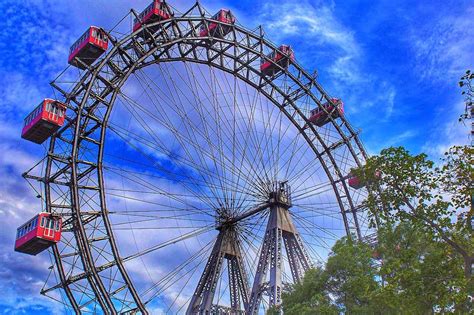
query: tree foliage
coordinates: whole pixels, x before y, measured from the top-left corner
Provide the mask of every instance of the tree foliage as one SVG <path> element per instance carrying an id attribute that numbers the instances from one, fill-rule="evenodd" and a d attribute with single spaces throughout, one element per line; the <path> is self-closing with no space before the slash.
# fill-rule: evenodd
<path id="1" fill-rule="evenodd" d="M 338 314 L 342 312 L 349 314 L 397 314 L 470 313 L 474 308 L 472 300 L 474 293 L 472 266 L 474 262 L 473 205 L 473 148 L 468 146 L 455 146 L 448 151 L 438 165 L 428 159 L 425 154 L 412 155 L 402 147 L 384 149 L 379 155 L 370 157 L 364 167 L 353 171 L 367 186 L 370 193 L 365 203 L 372 216 L 372 224 L 378 226 L 378 242 L 374 249 L 363 243 L 344 238 L 336 243 L 325 267 L 320 267 L 307 273 L 302 284 L 296 285 L 291 293 L 284 295 L 282 308 L 285 314 Z"/>
<path id="2" fill-rule="evenodd" d="M 445 155 L 440 166 L 436 166 L 425 154 L 412 155 L 403 147 L 383 149 L 379 155 L 369 158 L 365 167 L 354 172 L 369 184 L 371 193 L 367 199 L 366 204 L 372 214 L 385 224 L 392 224 L 396 222 L 409 222 L 414 228 L 421 229 L 431 234 L 433 238 L 441 240 L 451 247 L 451 250 L 461 256 L 464 261 L 465 275 L 472 284 L 472 265 L 474 261 L 474 236 L 472 228 L 473 212 L 472 198 L 473 194 L 473 148 L 468 146 L 454 146 Z M 374 175 L 376 171 L 382 173 L 380 177 Z"/>
<path id="3" fill-rule="evenodd" d="M 459 120 L 462 121 L 472 118 L 474 109 L 473 105 L 474 99 L 474 86 L 473 82 L 474 78 L 474 74 L 468 69 L 465 74 L 461 78 L 459 82 L 459 86 L 463 89 L 462 94 L 464 96 L 465 108 L 465 112 L 460 116 Z"/>
<path id="4" fill-rule="evenodd" d="M 454 310 L 460 311 L 468 308 L 468 291 L 467 282 L 463 272 L 463 261 L 459 256 L 454 254 L 451 248 L 444 242 L 433 239 L 432 234 L 420 229 L 414 228 L 410 222 L 403 222 L 394 227 L 386 226 L 379 229 L 378 236 L 379 242 L 377 248 L 381 260 L 378 275 L 382 279 L 380 288 L 373 298 L 380 301 L 385 309 L 396 310 L 401 313 L 422 314 L 437 312 L 448 313 Z"/>
<path id="5" fill-rule="evenodd" d="M 283 295 L 282 308 L 285 314 L 293 315 L 306 314 L 421 314 L 444 313 L 468 313 L 473 306 L 467 297 L 469 293 L 466 279 L 463 272 L 463 260 L 455 254 L 445 242 L 433 240 L 432 235 L 422 230 L 413 228 L 408 222 L 392 226 L 385 226 L 378 231 L 378 245 L 373 248 L 364 243 L 344 238 L 336 243 L 325 267 L 319 267 L 306 273 L 303 282 L 295 285 L 291 292 Z M 267 314 L 280 314 L 276 308 Z"/>
<path id="6" fill-rule="evenodd" d="M 284 314 L 292 315 L 293 314 L 303 315 L 320 314 L 338 314 L 340 310 L 337 306 L 333 305 L 326 289 L 328 279 L 328 275 L 321 267 L 317 267 L 308 271 L 305 276 L 301 284 L 297 284 L 295 285 L 291 294 L 284 294 L 283 299 L 284 300 L 283 307 Z"/>
<path id="7" fill-rule="evenodd" d="M 374 309 L 371 303 L 371 294 L 377 287 L 376 275 L 373 267 L 372 250 L 367 244 L 359 242 L 353 242 L 351 239 L 343 238 L 336 243 L 328 260 L 326 267 L 326 274 L 328 278 L 327 287 L 330 293 L 334 298 L 337 305 L 343 305 L 343 311 L 350 313 L 373 313 Z"/>

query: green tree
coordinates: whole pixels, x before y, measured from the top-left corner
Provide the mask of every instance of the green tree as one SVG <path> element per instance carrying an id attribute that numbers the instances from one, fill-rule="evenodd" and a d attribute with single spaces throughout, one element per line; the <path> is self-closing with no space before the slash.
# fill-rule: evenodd
<path id="1" fill-rule="evenodd" d="M 271 307 L 267 310 L 266 315 L 279 315 L 281 314 L 280 307 L 273 306 Z"/>
<path id="2" fill-rule="evenodd" d="M 354 314 L 368 314 L 375 313 L 379 306 L 371 302 L 371 297 L 378 289 L 380 284 L 376 279 L 375 268 L 373 268 L 372 249 L 366 244 L 352 241 L 346 237 L 336 242 L 324 269 L 320 267 L 307 271 L 302 282 L 294 285 L 291 292 L 283 295 L 283 301 L 282 306 L 284 314 L 295 315 L 330 314 L 339 314 L 343 312 Z M 276 314 L 273 309 L 267 314 Z"/>
<path id="3" fill-rule="evenodd" d="M 463 261 L 459 256 L 454 254 L 449 246 L 444 242 L 439 242 L 433 239 L 431 233 L 427 233 L 423 230 L 414 228 L 409 222 L 403 222 L 394 227 L 386 226 L 379 229 L 378 234 L 379 243 L 377 249 L 382 261 L 378 273 L 381 279 L 383 279 L 381 289 L 372 299 L 372 303 L 380 302 L 386 310 L 391 310 L 391 313 L 430 314 L 434 312 L 448 313 L 454 309 L 459 310 L 466 309 L 467 283 L 463 273 Z"/>
<path id="4" fill-rule="evenodd" d="M 448 313 L 468 313 L 472 306 L 466 299 L 468 293 L 467 282 L 463 272 L 463 262 L 460 256 L 454 253 L 451 247 L 444 242 L 435 240 L 430 232 L 416 227 L 407 221 L 393 226 L 385 225 L 378 230 L 378 243 L 374 249 L 363 243 L 344 238 L 338 241 L 333 248 L 325 268 L 318 268 L 307 272 L 301 284 L 296 284 L 291 292 L 283 295 L 283 303 L 282 308 L 285 314 L 339 314 L 343 312 L 349 314 L 417 314 Z M 267 314 L 279 314 L 279 310 L 273 308 Z"/>
<path id="5" fill-rule="evenodd" d="M 376 275 L 372 255 L 373 249 L 365 243 L 352 241 L 350 238 L 343 238 L 334 245 L 326 266 L 326 271 L 328 278 L 328 289 L 330 293 L 335 299 L 336 305 L 342 305 L 345 312 L 353 314 L 363 314 L 372 313 L 375 311 L 371 302 L 372 295 L 378 290 L 379 284 L 376 280 Z"/>
<path id="6" fill-rule="evenodd" d="M 379 155 L 369 158 L 365 167 L 354 172 L 371 187 L 372 192 L 366 200 L 366 204 L 372 214 L 377 214 L 378 219 L 382 222 L 389 225 L 398 222 L 409 222 L 414 228 L 421 229 L 431 234 L 433 238 L 442 240 L 456 253 L 463 259 L 465 276 L 472 285 L 472 265 L 474 261 L 474 236 L 472 232 L 472 181 L 473 177 L 472 156 L 473 151 L 472 147 L 452 147 L 446 154 L 442 165 L 438 167 L 423 154 L 412 155 L 403 147 L 383 149 Z M 382 176 L 375 176 L 376 172 L 380 172 Z"/>
<path id="7" fill-rule="evenodd" d="M 283 308 L 284 314 L 291 315 L 301 315 L 324 314 L 339 314 L 340 312 L 339 308 L 331 303 L 327 290 L 328 276 L 322 268 L 318 267 L 310 270 L 306 273 L 302 283 L 294 285 L 292 292 L 290 293 L 283 294 Z"/>

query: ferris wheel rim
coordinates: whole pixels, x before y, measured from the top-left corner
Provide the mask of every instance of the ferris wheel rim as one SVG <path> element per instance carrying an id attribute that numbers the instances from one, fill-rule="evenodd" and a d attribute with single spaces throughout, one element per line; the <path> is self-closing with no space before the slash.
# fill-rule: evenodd
<path id="1" fill-rule="evenodd" d="M 77 154 L 79 138 L 81 137 L 81 129 L 86 129 L 81 123 L 81 117 L 85 109 L 85 103 L 90 97 L 90 88 L 99 77 L 101 69 L 106 66 L 109 61 L 115 56 L 114 53 L 118 53 L 119 50 L 124 48 L 123 44 L 131 41 L 136 40 L 140 37 L 139 34 L 143 30 L 137 30 L 137 31 L 127 36 L 115 44 L 114 47 L 100 63 L 98 66 L 86 72 L 83 77 L 73 90 L 75 94 L 67 94 L 68 104 L 78 95 L 81 87 L 87 80 L 89 77 L 89 85 L 88 90 L 80 104 L 78 104 L 74 136 L 74 145 L 71 153 L 73 169 L 75 164 L 77 161 Z M 344 140 L 344 144 L 348 146 L 353 158 L 360 167 L 362 161 L 351 147 L 351 139 L 354 139 L 359 151 L 362 156 L 362 159 L 366 157 L 366 153 L 361 144 L 356 133 L 352 130 L 345 117 L 339 118 L 351 133 L 350 139 L 347 139 L 347 135 L 343 133 L 340 128 L 337 128 L 338 124 L 331 118 L 331 122 L 341 134 Z M 276 49 L 276 46 L 257 34 L 240 26 L 235 25 L 232 33 L 238 31 L 256 39 L 260 42 L 260 45 L 274 49 Z M 181 22 L 189 22 L 204 21 L 209 19 L 204 15 L 199 16 L 187 17 L 174 17 L 170 20 L 157 22 L 156 25 L 163 25 Z M 326 173 L 333 186 L 337 183 L 341 183 L 343 185 L 349 199 L 350 197 L 347 186 L 343 180 L 341 180 L 346 174 L 339 174 L 339 179 L 333 179 L 333 177 L 325 167 L 325 161 L 321 159 L 321 153 L 313 146 L 313 150 L 320 160 L 321 165 L 325 168 Z M 137 67 L 141 60 L 146 60 L 146 58 L 152 55 L 158 48 L 153 51 L 149 50 L 146 56 L 143 56 L 134 62 L 134 63 L 126 74 L 125 73 L 120 81 L 121 82 L 115 86 L 120 88 L 127 81 L 128 77 Z M 282 110 L 297 128 L 301 131 L 301 126 L 295 121 L 290 113 L 287 113 L 285 107 L 279 107 L 277 103 L 281 105 L 277 100 L 268 95 L 269 100 Z M 103 157 L 103 142 L 105 139 L 105 133 L 107 128 L 103 126 L 107 124 L 107 120 L 104 119 L 101 134 L 102 143 L 100 146 L 100 152 L 99 165 L 101 164 Z M 299 110 L 294 103 L 290 101 L 287 105 L 293 106 L 296 113 L 304 120 L 305 118 L 308 123 L 306 115 Z M 234 44 L 234 42 L 225 39 L 213 38 L 213 41 L 230 45 Z M 308 78 L 312 78 L 297 64 L 292 65 L 301 73 L 302 73 Z M 210 62 L 209 65 L 229 73 L 234 73 L 230 69 L 220 68 L 217 65 Z M 101 293 L 105 301 L 103 301 L 104 305 L 108 304 L 109 309 L 114 304 L 110 301 L 106 301 L 107 299 L 105 293 Z M 50 151 L 54 153 L 56 136 L 54 136 L 50 144 Z M 319 140 L 325 149 L 327 156 L 331 156 L 330 150 L 325 144 L 323 140 Z M 101 291 L 100 285 L 101 281 L 99 276 L 95 277 L 93 274 L 94 281 L 98 286 L 98 290 Z M 317 129 L 309 124 L 309 129 L 313 132 L 315 137 L 319 136 Z M 81 225 L 80 209 L 75 209 L 77 212 L 77 224 Z M 54 252 L 54 256 L 57 262 L 62 261 L 59 254 L 56 249 Z M 171 45 L 184 41 L 189 41 L 189 38 L 181 38 L 173 43 L 165 43 Z M 263 48 L 258 52 L 252 48 L 247 51 L 254 50 L 254 52 L 264 58 Z M 302 88 L 305 87 L 305 83 L 296 78 L 295 77 L 298 86 Z M 201 62 L 198 60 L 188 59 L 184 57 L 178 61 Z M 288 69 L 283 69 L 284 74 L 289 76 L 290 78 L 294 77 Z M 49 190 L 50 181 L 46 181 L 45 185 L 45 189 Z M 67 281 L 65 275 L 63 273 L 61 282 L 66 283 Z M 335 168 L 337 169 L 337 164 L 336 160 L 332 159 Z M 47 170 L 47 175 L 50 176 L 51 171 L 50 166 Z M 114 105 L 112 101 L 108 115 L 109 115 Z M 87 239 L 87 235 L 84 233 L 79 237 Z M 311 90 L 306 89 L 304 92 L 307 94 L 311 94 Z M 71 127 L 67 126 L 58 134 L 60 135 L 65 130 Z M 109 222 L 108 227 L 113 238 L 113 234 Z M 76 178 L 74 185 L 76 190 L 78 185 Z M 98 167 L 98 172 L 103 172 L 102 167 Z M 107 218 L 107 213 L 103 211 L 102 215 Z M 94 274 L 95 266 L 96 265 L 90 267 Z M 258 69 L 252 68 L 251 71 L 258 72 Z M 326 92 L 324 92 L 321 87 L 322 94 L 328 96 Z M 317 84 L 314 78 L 309 81 Z M 83 243 L 84 250 L 86 250 L 87 244 Z M 129 288 L 134 286 L 133 285 L 130 280 Z M 310 139 L 305 137 L 309 145 Z M 77 305 L 76 301 L 71 301 L 71 303 Z M 116 96 L 117 91 L 114 91 L 114 99 Z M 179 60 L 169 60 L 169 62 L 174 62 Z M 248 64 L 247 67 L 250 69 L 252 65 Z M 163 58 L 160 62 L 167 62 Z M 197 41 L 202 41 L 202 39 L 194 39 Z M 103 174 L 99 175 L 103 180 Z M 273 82 L 266 82 L 271 85 Z M 67 284 L 65 289 L 67 294 Z M 246 48 L 242 46 L 238 46 L 241 48 Z M 337 197 L 338 201 L 340 198 L 338 195 Z M 61 274 L 61 270 L 59 270 L 60 276 Z M 73 296 L 71 300 L 75 300 Z M 102 190 L 104 190 L 102 183 Z M 195 46 L 195 49 L 199 46 Z M 83 254 L 81 250 L 81 255 Z"/>

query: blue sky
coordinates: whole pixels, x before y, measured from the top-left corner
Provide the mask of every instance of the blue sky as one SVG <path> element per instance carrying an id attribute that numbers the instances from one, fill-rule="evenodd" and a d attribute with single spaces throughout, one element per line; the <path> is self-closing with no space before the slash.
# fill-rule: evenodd
<path id="1" fill-rule="evenodd" d="M 317 70 L 320 82 L 330 94 L 343 99 L 349 121 L 362 131 L 361 136 L 368 151 L 373 154 L 385 147 L 402 145 L 414 152 L 426 152 L 435 160 L 450 145 L 468 143 L 468 129 L 456 121 L 464 108 L 457 82 L 466 69 L 472 69 L 474 65 L 474 4 L 470 1 L 290 1 L 283 4 L 273 1 L 209 1 L 201 1 L 211 13 L 224 6 L 234 11 L 240 23 L 250 29 L 262 25 L 268 38 L 277 43 L 285 43 L 293 46 L 298 62 L 309 71 Z M 47 275 L 49 256 L 26 257 L 13 252 L 15 228 L 33 215 L 38 204 L 32 191 L 20 175 L 44 154 L 44 150 L 20 139 L 22 120 L 40 100 L 54 94 L 48 83 L 66 67 L 69 47 L 88 25 L 100 25 L 106 29 L 111 27 L 133 7 L 138 10 L 144 8 L 148 1 L 68 1 L 34 0 L 26 1 L 2 0 L 0 6 L 3 15 L 0 21 L 0 90 L 1 101 L 0 126 L 0 213 L 3 217 L 0 232 L 0 314 L 13 314 L 64 313 L 60 305 L 40 296 L 39 292 Z M 182 11 L 192 5 L 191 1 L 169 1 Z"/>

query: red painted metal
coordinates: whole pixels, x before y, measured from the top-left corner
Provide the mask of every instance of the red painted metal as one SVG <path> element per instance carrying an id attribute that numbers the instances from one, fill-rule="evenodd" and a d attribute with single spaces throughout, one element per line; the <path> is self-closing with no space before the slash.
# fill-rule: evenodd
<path id="1" fill-rule="evenodd" d="M 290 46 L 286 45 L 282 45 L 277 49 L 280 51 L 275 51 L 266 56 L 271 60 L 263 59 L 261 60 L 260 71 L 265 75 L 273 75 L 282 70 L 278 67 L 286 68 L 289 66 L 290 62 L 294 62 L 295 58 L 294 53 Z"/>
<path id="2" fill-rule="evenodd" d="M 361 181 L 358 177 L 354 175 L 350 175 L 348 182 L 349 186 L 355 189 L 359 189 L 366 186 L 366 182 Z M 375 177 L 378 178 L 382 177 L 381 176 L 381 172 L 380 171 L 376 171 L 375 173 Z"/>
<path id="3" fill-rule="evenodd" d="M 100 28 L 95 26 L 91 26 L 70 48 L 70 53 L 68 59 L 68 63 L 72 65 L 81 69 L 87 68 L 76 60 L 79 59 L 86 65 L 90 65 L 96 61 L 108 48 L 108 37 L 104 30 Z"/>
<path id="4" fill-rule="evenodd" d="M 230 10 L 226 9 L 220 9 L 211 19 L 218 21 L 218 22 L 210 22 L 207 24 L 203 24 L 200 29 L 200 36 L 204 37 L 209 36 L 220 38 L 224 37 L 226 35 L 231 31 L 231 27 L 228 25 L 221 25 L 221 28 L 218 27 L 220 22 L 228 24 L 235 24 L 236 20 L 235 16 L 234 16 Z"/>
<path id="5" fill-rule="evenodd" d="M 344 104 L 340 99 L 334 98 L 328 102 L 323 104 L 322 106 L 325 110 L 319 107 L 315 108 L 316 109 L 311 110 L 309 119 L 308 120 L 312 123 L 320 127 L 330 121 L 329 117 L 336 118 L 342 116 L 344 113 Z"/>
<path id="6" fill-rule="evenodd" d="M 354 177 L 349 178 L 348 182 L 349 186 L 355 189 L 359 189 L 365 186 L 365 182 L 364 184 L 357 176 L 352 176 Z"/>
<path id="7" fill-rule="evenodd" d="M 30 220 L 18 228 L 15 243 L 15 251 L 32 255 L 36 255 L 45 250 L 54 244 L 60 241 L 62 229 L 62 221 L 61 217 L 52 215 L 52 214 L 45 212 L 41 212 Z"/>
<path id="8" fill-rule="evenodd" d="M 45 99 L 24 119 L 24 126 L 22 130 L 22 138 L 40 144 L 42 143 L 61 127 L 64 123 L 65 119 L 66 105 L 58 101 L 51 99 Z"/>
<path id="9" fill-rule="evenodd" d="M 139 17 L 134 19 L 133 33 L 134 32 L 142 27 L 142 25 L 146 25 L 163 20 L 170 19 L 170 13 L 166 12 L 165 7 L 162 1 L 158 0 L 155 0 L 137 16 Z M 158 29 L 149 28 L 150 32 L 154 32 Z"/>

